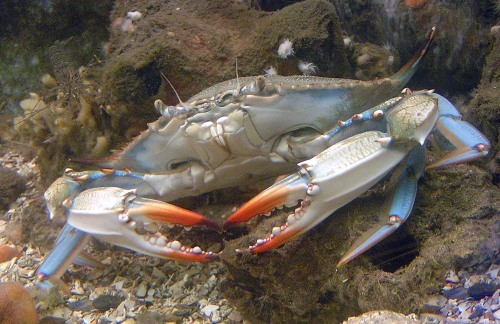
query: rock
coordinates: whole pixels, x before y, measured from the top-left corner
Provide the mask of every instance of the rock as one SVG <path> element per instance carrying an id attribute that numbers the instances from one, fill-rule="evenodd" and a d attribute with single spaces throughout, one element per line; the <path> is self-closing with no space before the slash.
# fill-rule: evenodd
<path id="1" fill-rule="evenodd" d="M 467 294 L 477 300 L 484 298 L 486 296 L 492 296 L 499 287 L 500 286 L 494 283 L 495 282 L 488 283 L 484 282 L 486 283 L 477 283 L 473 285 L 468 289 L 467 290 Z"/>
<path id="2" fill-rule="evenodd" d="M 0 246 L 0 263 L 8 261 L 16 257 L 18 257 L 18 258 L 22 256 L 22 253 L 12 247 L 7 245 L 2 245 L 4 246 Z"/>
<path id="3" fill-rule="evenodd" d="M 95 308 L 101 312 L 104 312 L 112 308 L 117 308 L 125 298 L 119 295 L 101 295 L 92 301 L 92 307 Z"/>
<path id="4" fill-rule="evenodd" d="M 422 311 L 426 313 L 432 313 L 439 314 L 440 309 L 446 304 L 446 298 L 442 296 L 438 295 L 432 295 L 424 305 Z"/>
<path id="5" fill-rule="evenodd" d="M 62 318 L 54 316 L 47 316 L 41 319 L 39 324 L 64 324 L 67 322 L 63 319 L 65 318 Z"/>
<path id="6" fill-rule="evenodd" d="M 92 303 L 87 299 L 82 299 L 75 302 L 69 303 L 67 305 L 68 308 L 74 311 L 78 311 L 87 312 L 91 310 L 92 308 Z"/>
<path id="7" fill-rule="evenodd" d="M 146 281 L 142 281 L 137 288 L 135 293 L 136 297 L 140 298 L 144 298 L 146 296 L 147 292 L 148 286 Z"/>
<path id="8" fill-rule="evenodd" d="M 31 298 L 29 294 L 21 283 L 15 282 L 4 282 L 0 284 L 0 323 L 5 324 L 25 324 L 23 323 L 32 324 L 39 323 L 38 316 Z"/>
<path id="9" fill-rule="evenodd" d="M 361 315 L 357 317 L 351 317 L 346 321 L 343 322 L 343 324 L 408 324 L 419 323 L 417 316 L 413 314 L 407 316 L 390 311 L 372 311 Z"/>
<path id="10" fill-rule="evenodd" d="M 10 203 L 15 201 L 24 190 L 25 186 L 25 179 L 16 172 L 8 168 L 0 167 L 0 179 L 3 179 L 0 182 L 0 210 L 4 210 L 7 209 Z"/>
<path id="11" fill-rule="evenodd" d="M 137 315 L 136 319 L 136 323 L 139 324 L 162 324 L 166 322 L 166 316 L 156 312 L 152 311 L 147 311 Z M 174 322 L 176 321 L 175 319 Z"/>

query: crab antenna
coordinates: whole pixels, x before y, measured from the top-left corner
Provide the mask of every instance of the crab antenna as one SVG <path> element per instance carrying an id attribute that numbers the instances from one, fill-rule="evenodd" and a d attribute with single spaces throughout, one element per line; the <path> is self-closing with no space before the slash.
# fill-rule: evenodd
<path id="1" fill-rule="evenodd" d="M 236 72 L 237 85 L 237 89 L 241 88 L 240 87 L 239 81 L 238 70 L 238 64 L 237 59 L 236 57 L 236 62 L 235 66 Z"/>
<path id="2" fill-rule="evenodd" d="M 173 90 L 179 102 L 182 106 L 183 107 L 187 109 L 187 107 L 186 105 L 181 99 L 171 82 L 168 79 L 163 72 L 160 72 L 161 74 L 165 79 Z"/>

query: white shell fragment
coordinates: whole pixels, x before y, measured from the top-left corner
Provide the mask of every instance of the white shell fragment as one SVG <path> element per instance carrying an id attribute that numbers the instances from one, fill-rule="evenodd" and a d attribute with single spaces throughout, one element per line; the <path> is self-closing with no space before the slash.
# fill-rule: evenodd
<path id="1" fill-rule="evenodd" d="M 133 21 L 137 21 L 141 19 L 142 17 L 142 13 L 138 11 L 133 11 L 131 12 L 127 12 L 127 18 L 131 19 Z"/>

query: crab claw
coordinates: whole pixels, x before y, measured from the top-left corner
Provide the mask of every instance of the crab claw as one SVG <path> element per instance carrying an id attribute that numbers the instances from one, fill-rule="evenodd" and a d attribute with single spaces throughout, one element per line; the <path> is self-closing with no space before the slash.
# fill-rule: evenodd
<path id="1" fill-rule="evenodd" d="M 465 121 L 461 121 L 461 116 L 455 107 L 445 98 L 436 93 L 431 96 L 438 98 L 439 102 L 440 117 L 436 125 L 437 130 L 435 133 L 435 137 L 441 148 L 452 150 L 448 154 L 426 167 L 427 170 L 449 165 L 462 163 L 476 159 L 487 155 L 490 147 L 490 143 L 486 137 L 482 134 L 473 126 Z"/>
<path id="2" fill-rule="evenodd" d="M 289 215 L 285 224 L 279 227 L 273 227 L 271 235 L 264 239 L 257 240 L 256 244 L 248 248 L 250 253 L 259 253 L 273 248 L 283 244 L 314 227 L 336 210 L 351 201 L 376 183 L 398 164 L 408 152 L 407 148 L 388 148 L 381 144 L 385 138 L 385 134 L 377 131 L 371 131 L 356 135 L 334 145 L 313 158 L 299 164 L 300 171 L 286 178 L 267 189 L 244 205 L 226 221 L 225 227 L 249 219 L 259 213 L 264 213 L 283 204 L 289 204 L 293 201 L 302 200 L 300 206 L 293 213 Z"/>
<path id="3" fill-rule="evenodd" d="M 159 223 L 189 227 L 199 225 L 211 228 L 219 231 L 220 227 L 215 222 L 196 213 L 159 201 L 139 197 L 135 194 L 135 190 L 130 190 L 114 187 L 86 189 L 73 200 L 68 199 L 63 204 L 68 210 L 68 224 L 82 231 L 109 243 L 121 246 L 146 254 L 158 257 L 184 261 L 196 261 L 200 262 L 218 260 L 218 254 L 204 251 L 199 247 L 192 247 L 183 246 L 180 242 L 170 240 L 158 231 Z"/>

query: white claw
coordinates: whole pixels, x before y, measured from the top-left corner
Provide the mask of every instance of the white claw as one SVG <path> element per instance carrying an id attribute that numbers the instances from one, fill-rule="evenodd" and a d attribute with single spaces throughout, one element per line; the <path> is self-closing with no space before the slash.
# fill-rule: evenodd
<path id="1" fill-rule="evenodd" d="M 272 230 L 272 234 L 276 236 L 276 235 L 280 234 L 281 230 L 281 228 L 279 227 L 274 227 Z"/>
<path id="2" fill-rule="evenodd" d="M 296 221 L 296 219 L 294 215 L 292 214 L 293 215 L 289 215 L 287 219 L 288 225 L 293 225 Z"/>

